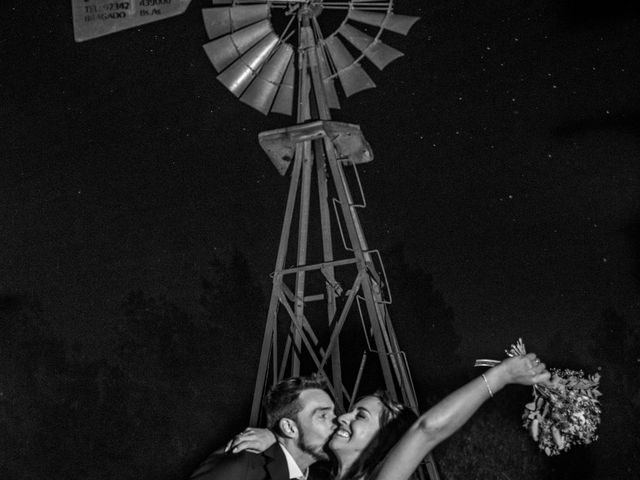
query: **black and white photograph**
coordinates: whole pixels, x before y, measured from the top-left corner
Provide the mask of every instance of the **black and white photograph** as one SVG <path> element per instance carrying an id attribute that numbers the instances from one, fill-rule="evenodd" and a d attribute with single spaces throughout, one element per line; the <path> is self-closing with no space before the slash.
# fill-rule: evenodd
<path id="1" fill-rule="evenodd" d="M 9 480 L 599 480 L 640 478 L 640 7 L 631 1 L 287 0 L 9 0 L 1 6 L 0 147 L 2 151 L 0 210 L 0 478 Z"/>

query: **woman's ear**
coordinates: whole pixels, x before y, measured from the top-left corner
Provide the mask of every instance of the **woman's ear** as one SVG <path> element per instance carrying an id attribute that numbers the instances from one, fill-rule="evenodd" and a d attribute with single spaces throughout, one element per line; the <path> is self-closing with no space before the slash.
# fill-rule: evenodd
<path id="1" fill-rule="evenodd" d="M 292 419 L 288 418 L 281 418 L 278 424 L 279 429 L 285 437 L 290 438 L 297 438 L 298 434 L 298 429 L 296 423 Z"/>

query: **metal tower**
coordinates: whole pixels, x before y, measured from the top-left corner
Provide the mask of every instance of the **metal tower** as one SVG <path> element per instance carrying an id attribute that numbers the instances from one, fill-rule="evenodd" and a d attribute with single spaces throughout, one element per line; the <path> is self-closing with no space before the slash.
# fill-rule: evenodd
<path id="1" fill-rule="evenodd" d="M 336 82 L 347 96 L 376 86 L 359 63 L 365 58 L 380 69 L 403 54 L 379 40 L 385 29 L 405 35 L 418 18 L 394 14 L 392 0 L 213 0 L 215 7 L 202 10 L 210 42 L 203 47 L 219 74 L 217 78 L 241 101 L 265 114 L 276 112 L 296 116 L 295 126 L 259 133 L 259 142 L 280 174 L 290 173 L 290 185 L 273 277 L 273 282 L 251 412 L 251 424 L 258 424 L 262 397 L 267 387 L 288 376 L 315 371 L 327 375 L 338 410 L 345 411 L 360 395 L 359 386 L 368 367 L 378 368 L 391 395 L 417 409 L 417 401 L 405 356 L 399 347 L 387 308 L 391 297 L 379 252 L 368 247 L 357 209 L 366 205 L 356 166 L 373 160 L 372 150 L 357 125 L 332 121 L 330 110 L 340 108 Z M 334 32 L 325 39 L 319 25 L 331 12 L 343 15 Z M 279 8 L 289 20 L 281 33 L 276 35 L 271 20 Z M 365 345 L 361 358 L 354 362 L 352 351 L 358 345 L 353 336 L 359 329 Z M 430 455 L 424 464 L 431 480 L 440 478 Z M 319 224 L 310 222 L 312 208 L 319 212 Z M 296 28 L 298 40 L 294 46 L 288 42 Z M 354 199 L 351 188 L 354 182 L 358 188 L 358 198 Z M 312 195 L 314 175 L 316 200 Z"/>

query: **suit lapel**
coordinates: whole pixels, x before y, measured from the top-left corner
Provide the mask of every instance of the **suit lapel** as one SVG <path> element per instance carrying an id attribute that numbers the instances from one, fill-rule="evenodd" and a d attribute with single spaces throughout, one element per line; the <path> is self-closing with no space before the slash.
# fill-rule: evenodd
<path id="1" fill-rule="evenodd" d="M 267 463 L 266 468 L 269 473 L 271 480 L 289 480 L 289 472 L 285 456 L 278 442 L 276 443 L 264 452 L 265 457 L 267 457 Z"/>

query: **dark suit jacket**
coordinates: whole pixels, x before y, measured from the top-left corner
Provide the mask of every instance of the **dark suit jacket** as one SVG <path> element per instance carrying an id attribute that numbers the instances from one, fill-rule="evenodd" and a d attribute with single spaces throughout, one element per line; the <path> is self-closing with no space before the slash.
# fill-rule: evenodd
<path id="1" fill-rule="evenodd" d="M 189 480 L 289 480 L 289 474 L 286 459 L 280 445 L 276 443 L 262 453 L 243 452 L 236 454 L 221 454 L 215 452 L 206 459 L 191 476 Z"/>

